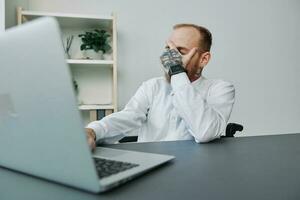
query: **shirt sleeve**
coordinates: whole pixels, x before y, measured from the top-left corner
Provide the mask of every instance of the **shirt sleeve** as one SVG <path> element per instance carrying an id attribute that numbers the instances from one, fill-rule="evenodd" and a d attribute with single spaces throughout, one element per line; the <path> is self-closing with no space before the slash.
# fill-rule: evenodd
<path id="1" fill-rule="evenodd" d="M 234 86 L 228 82 L 222 81 L 217 81 L 209 87 L 208 95 L 206 99 L 198 92 L 194 89 L 185 72 L 171 76 L 171 85 L 174 93 L 172 101 L 175 108 L 180 116 L 186 124 L 190 132 L 194 137 L 196 142 L 208 142 L 212 140 L 220 137 L 225 131 L 232 109 L 234 103 L 235 91 Z"/>
<path id="2" fill-rule="evenodd" d="M 86 128 L 92 128 L 96 134 L 96 142 L 103 141 L 112 141 L 114 137 L 115 142 L 125 136 L 128 132 L 138 128 L 146 121 L 149 104 L 149 100 L 148 95 L 150 88 L 147 83 L 143 83 L 139 88 L 135 94 L 130 100 L 123 110 L 119 112 L 114 113 L 105 117 L 101 120 L 92 122 L 88 124 Z"/>

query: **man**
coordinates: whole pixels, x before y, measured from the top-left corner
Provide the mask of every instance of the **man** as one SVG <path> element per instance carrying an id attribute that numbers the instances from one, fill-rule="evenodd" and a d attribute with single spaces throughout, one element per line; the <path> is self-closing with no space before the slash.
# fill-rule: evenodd
<path id="1" fill-rule="evenodd" d="M 166 73 L 164 77 L 150 79 L 142 84 L 126 106 L 122 111 L 110 115 L 99 121 L 91 122 L 86 128 L 89 143 L 92 149 L 95 148 L 95 142 L 101 139 L 110 138 L 117 138 L 119 139 L 132 130 L 138 130 L 138 141 L 142 142 L 155 141 L 180 140 L 188 140 L 193 139 L 197 142 L 208 142 L 221 136 L 225 131 L 231 112 L 234 102 L 235 91 L 233 85 L 227 82 L 220 80 L 211 80 L 207 79 L 201 75 L 203 69 L 208 63 L 211 57 L 210 51 L 212 40 L 211 34 L 206 28 L 191 24 L 178 24 L 173 27 L 173 31 L 167 42 L 166 49 L 161 57 L 161 62 Z"/>

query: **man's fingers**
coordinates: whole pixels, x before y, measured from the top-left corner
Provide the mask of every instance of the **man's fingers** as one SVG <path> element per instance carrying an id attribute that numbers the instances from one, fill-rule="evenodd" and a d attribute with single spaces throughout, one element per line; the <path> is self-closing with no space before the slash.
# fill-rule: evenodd
<path id="1" fill-rule="evenodd" d="M 199 49 L 195 47 L 191 50 L 190 51 L 187 55 L 186 54 L 187 59 L 191 59 L 197 51 Z"/>
<path id="2" fill-rule="evenodd" d="M 89 137 L 88 140 L 89 145 L 92 151 L 96 148 L 96 145 L 94 140 L 92 139 L 94 138 Z"/>
<path id="3" fill-rule="evenodd" d="M 95 138 L 95 134 L 93 130 L 91 129 L 86 128 L 86 133 L 88 144 L 91 150 L 93 151 L 96 147 Z"/>
<path id="4" fill-rule="evenodd" d="M 95 142 L 93 140 L 91 148 L 93 152 L 95 150 L 96 146 Z"/>
<path id="5" fill-rule="evenodd" d="M 191 50 L 190 50 L 188 54 L 186 54 L 183 58 L 183 63 L 185 67 L 190 61 L 197 51 L 199 49 L 195 47 Z"/>
<path id="6" fill-rule="evenodd" d="M 177 50 L 176 46 L 175 45 L 172 41 L 168 40 L 167 42 L 166 40 L 166 43 L 170 49 L 174 49 Z"/>

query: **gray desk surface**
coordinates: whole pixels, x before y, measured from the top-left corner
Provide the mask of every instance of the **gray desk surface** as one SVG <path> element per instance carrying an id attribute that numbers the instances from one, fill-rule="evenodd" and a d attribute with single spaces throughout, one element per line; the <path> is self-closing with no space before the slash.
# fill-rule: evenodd
<path id="1" fill-rule="evenodd" d="M 146 152 L 171 154 L 177 156 L 175 161 L 148 173 L 120 187 L 106 193 L 97 195 L 78 190 L 12 171 L 0 167 L 0 200 L 28 199 L 33 200 L 37 199 L 41 200 L 46 199 L 57 200 L 62 199 L 66 200 L 115 199 L 181 199 L 218 199 L 227 200 L 241 199 L 245 200 L 250 199 L 262 199 L 266 200 L 287 199 L 300 199 L 300 134 L 292 134 L 288 135 L 268 136 L 221 139 L 207 144 L 198 144 L 192 141 L 186 141 L 112 145 L 111 147 L 122 149 L 136 150 Z"/>

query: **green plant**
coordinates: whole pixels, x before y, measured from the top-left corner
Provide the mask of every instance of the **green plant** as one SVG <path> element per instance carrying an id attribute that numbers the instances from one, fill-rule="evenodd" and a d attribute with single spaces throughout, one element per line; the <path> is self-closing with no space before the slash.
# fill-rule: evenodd
<path id="1" fill-rule="evenodd" d="M 108 31 L 95 29 L 94 31 L 89 32 L 85 32 L 85 34 L 83 34 L 77 35 L 81 38 L 82 42 L 81 46 L 80 47 L 81 51 L 86 50 L 92 49 L 96 52 L 103 51 L 103 53 L 105 53 L 111 50 L 111 45 L 110 47 L 108 39 L 110 36 L 111 35 L 106 32 Z"/>
<path id="2" fill-rule="evenodd" d="M 66 39 L 66 45 L 63 41 L 63 45 L 65 53 L 69 56 L 67 57 L 70 58 L 70 54 L 69 53 L 73 40 L 74 36 L 72 34 L 70 37 L 69 35 Z"/>

